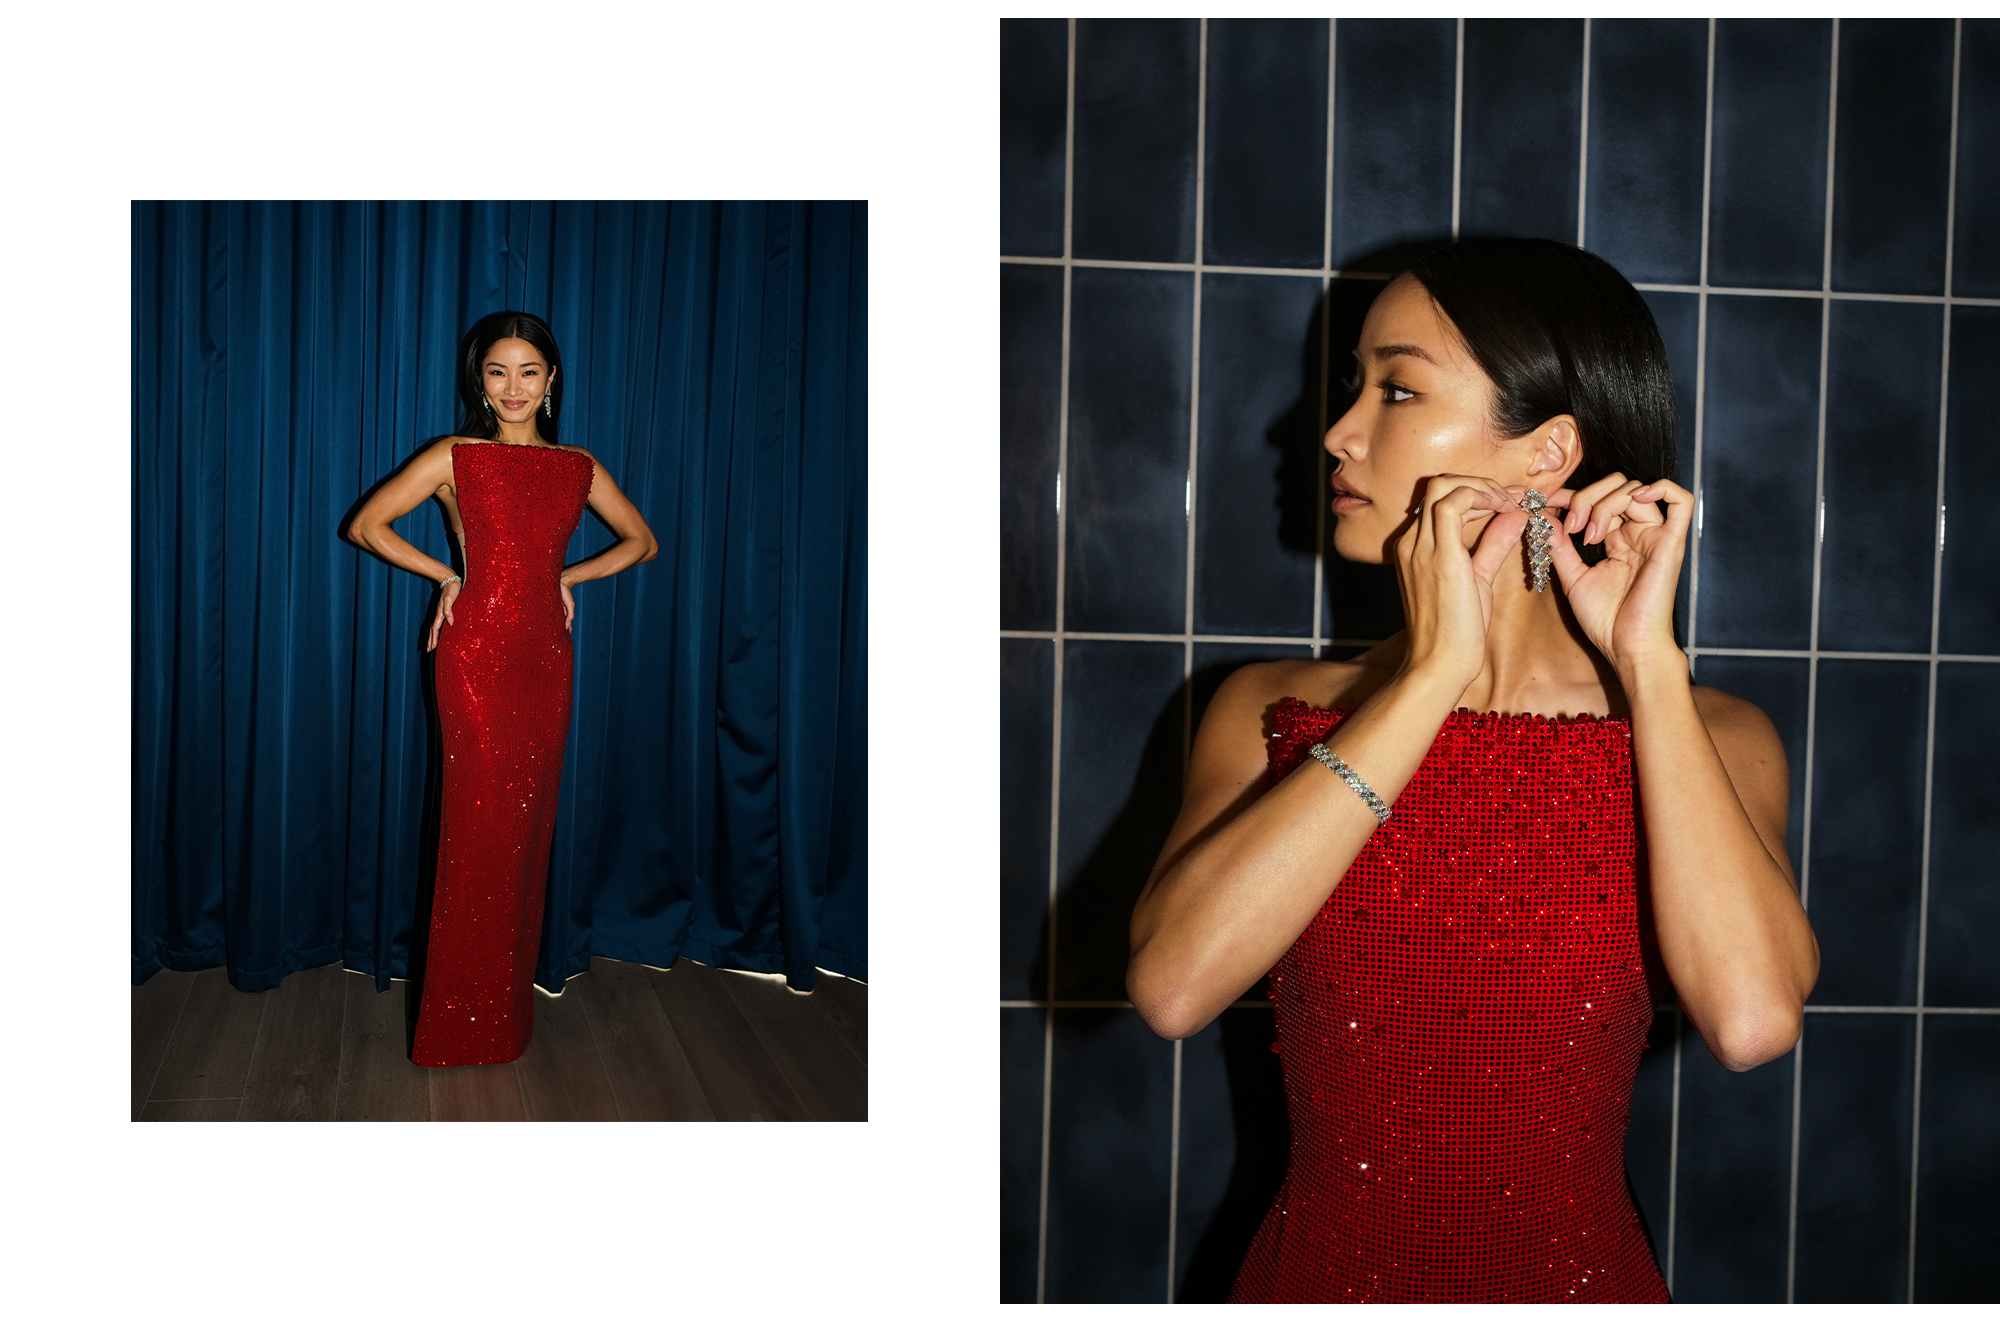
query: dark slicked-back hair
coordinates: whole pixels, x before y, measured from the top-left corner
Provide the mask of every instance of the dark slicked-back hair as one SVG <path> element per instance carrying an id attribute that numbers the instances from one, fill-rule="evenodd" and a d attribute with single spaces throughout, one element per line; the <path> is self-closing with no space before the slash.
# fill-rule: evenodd
<path id="1" fill-rule="evenodd" d="M 523 311 L 502 311 L 480 319 L 468 334 L 460 384 L 468 418 L 457 434 L 477 439 L 492 439 L 498 435 L 498 421 L 484 404 L 483 366 L 493 345 L 503 339 L 518 338 L 528 342 L 542 355 L 550 371 L 548 394 L 554 417 L 538 412 L 534 419 L 539 437 L 552 444 L 557 441 L 557 428 L 562 412 L 565 375 L 561 370 L 560 352 L 550 329 L 542 319 Z"/>
<path id="2" fill-rule="evenodd" d="M 1426 288 L 1495 386 L 1492 425 L 1509 439 L 1523 436 L 1559 413 L 1576 417 L 1585 454 L 1566 485 L 1576 490 L 1615 470 L 1645 483 L 1676 475 L 1676 410 L 1666 350 L 1648 306 L 1631 284 L 1607 262 L 1574 246 L 1547 239 L 1479 238 L 1459 241 L 1430 251 L 1406 269 Z M 1602 546 L 1580 547 L 1590 563 L 1602 558 Z"/>

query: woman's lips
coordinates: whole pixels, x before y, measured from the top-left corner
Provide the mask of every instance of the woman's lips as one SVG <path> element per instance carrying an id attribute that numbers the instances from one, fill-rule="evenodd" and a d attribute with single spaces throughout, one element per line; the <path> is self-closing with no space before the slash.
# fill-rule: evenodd
<path id="1" fill-rule="evenodd" d="M 526 406 L 529 401 L 508 401 L 504 400 L 501 402 L 503 408 L 510 410 L 521 408 Z"/>
<path id="2" fill-rule="evenodd" d="M 1369 504 L 1368 500 L 1335 487 L 1332 509 L 1335 513 L 1346 513 L 1355 511 Z"/>

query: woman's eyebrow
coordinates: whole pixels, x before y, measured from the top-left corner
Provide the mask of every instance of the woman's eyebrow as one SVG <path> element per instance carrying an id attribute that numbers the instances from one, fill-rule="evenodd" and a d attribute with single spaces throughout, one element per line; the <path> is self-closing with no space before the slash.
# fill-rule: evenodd
<path id="1" fill-rule="evenodd" d="M 1383 361 L 1395 356 L 1404 355 L 1413 356 L 1436 365 L 1436 360 L 1427 352 L 1418 346 L 1410 344 L 1389 344 L 1376 346 L 1373 351 L 1373 355 L 1377 361 Z"/>

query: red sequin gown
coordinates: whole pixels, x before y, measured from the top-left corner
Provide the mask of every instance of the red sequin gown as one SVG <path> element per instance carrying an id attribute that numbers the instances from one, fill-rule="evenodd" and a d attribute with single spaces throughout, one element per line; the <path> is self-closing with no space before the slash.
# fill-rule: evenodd
<path id="1" fill-rule="evenodd" d="M 1287 1179 L 1242 1265 L 1231 1297 L 1238 1302 L 1666 1302 L 1668 1297 L 1629 1194 L 1622 1157 L 1627 1105 L 1652 1016 L 1636 921 L 1634 797 L 1629 723 L 1624 720 L 1493 715 L 1459 711 L 1448 717 L 1420 768 L 1325 904 L 1269 976 L 1292 1131 Z M 1326 773 L 1306 755 L 1346 714 L 1286 699 L 1278 705 L 1269 751 L 1272 775 Z"/>
<path id="2" fill-rule="evenodd" d="M 439 850 L 430 933 L 412 1059 L 423 1066 L 451 1066 L 512 1061 L 526 1049 L 533 1027 L 533 983 L 570 706 L 572 654 L 558 583 L 567 542 L 579 521 L 594 473 L 592 459 L 579 451 L 488 442 L 454 445 L 452 463 L 467 562 L 464 585 L 437 640 L 435 674 L 444 758 Z"/>

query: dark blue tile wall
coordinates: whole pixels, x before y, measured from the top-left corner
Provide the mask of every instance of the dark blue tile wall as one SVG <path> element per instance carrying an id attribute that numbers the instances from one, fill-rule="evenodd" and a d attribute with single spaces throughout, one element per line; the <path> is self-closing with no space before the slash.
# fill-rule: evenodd
<path id="1" fill-rule="evenodd" d="M 1045 920 L 1047 915 L 1054 706 L 1053 641 L 1004 637 L 1001 641 L 1001 996 L 1013 1000 L 1045 994 L 1046 984 L 1031 980 L 1037 964 L 1044 959 Z"/>
<path id="2" fill-rule="evenodd" d="M 1215 275 L 1203 280 L 1202 331 L 1203 390 L 1200 405 L 1200 457 L 1196 487 L 1197 573 L 1195 588 L 1195 630 L 1211 634 L 1312 634 L 1312 585 L 1318 546 L 1318 488 L 1320 395 L 1317 323 L 1322 296 L 1317 281 L 1254 275 Z"/>
<path id="3" fill-rule="evenodd" d="M 1702 647 L 1804 648 L 1810 645 L 1822 309 L 1818 301 L 1738 297 L 1709 298 L 1698 600 L 1693 643 Z"/>
<path id="4" fill-rule="evenodd" d="M 1001 1014 L 1001 1290 L 1003 1299 L 1029 1301 L 1036 1299 L 1041 1216 L 1041 1171 L 1045 1028 L 1046 1010 L 1003 1007 Z"/>
<path id="5" fill-rule="evenodd" d="M 1939 391 L 1943 328 L 1941 309 L 1931 304 L 1834 301 L 1830 306 L 1819 647 L 1839 651 L 1927 651 L 1930 645 L 1931 595 L 1935 541 Z"/>
<path id="6" fill-rule="evenodd" d="M 1823 960 L 1813 1002 L 1837 1005 L 1899 1005 L 1915 1003 L 1928 671 L 1920 661 L 1822 660 L 1818 668 L 1813 759 L 1813 797 L 1807 904 Z"/>
<path id="7" fill-rule="evenodd" d="M 1993 1124 L 1993 1100 L 2000 1095 L 2000 1015 L 1939 1016 L 1925 1017 L 1917 1208 L 1918 1235 L 1914 1299 L 1918 1302 L 1991 1303 L 2000 1293 L 2000 1267 L 1996 1267 L 1995 1244 L 2000 1241 L 2000 1199 L 1995 1199 L 1993 1172 L 2000 1167 L 2000 1129 Z"/>
<path id="8" fill-rule="evenodd" d="M 1076 257 L 1185 262 L 1193 260 L 1200 23 L 1181 19 L 1100 19 L 1077 21 L 1072 246 Z"/>
<path id="9" fill-rule="evenodd" d="M 1568 19 L 1486 19 L 1465 21 L 1464 92 L 1460 195 L 1460 233 L 1532 236 L 1575 241 L 1577 225 L 1577 172 L 1579 164 L 1583 21 Z"/>
<path id="10" fill-rule="evenodd" d="M 1165 1297 L 1168 1279 L 1167 1238 L 1173 1095 L 1173 1045 L 1154 1036 L 1131 1010 L 1055 1010 L 1054 1015 L 1046 1298 L 1048 1302 L 1102 1303 L 1154 1301 Z"/>
<path id="11" fill-rule="evenodd" d="M 1183 754 L 1185 653 L 1181 644 L 1113 641 L 1073 641 L 1065 646 L 1064 665 L 1056 988 L 1062 998 L 1123 999 L 1130 913 L 1179 806 Z"/>
<path id="12" fill-rule="evenodd" d="M 1070 408 L 1065 502 L 1068 508 L 1066 623 L 1074 631 L 1181 632 L 1184 610 L 1193 279 L 1180 273 L 1085 268 L 1074 271 L 1071 310 Z"/>
<path id="13" fill-rule="evenodd" d="M 1208 24 L 1204 259 L 1212 264 L 1320 268 L 1324 253 L 1328 20 L 1216 20 Z"/>
<path id="14" fill-rule="evenodd" d="M 1800 1105 L 1798 1219 L 1794 1299 L 1799 1302 L 1898 1302 L 1906 1298 L 1908 1219 L 1895 1213 L 1907 1207 L 1916 1018 L 1908 1015 L 1828 1014 L 1814 1016 L 1803 1045 Z"/>
<path id="15" fill-rule="evenodd" d="M 1958 142 L 1952 292 L 1961 297 L 2000 298 L 2000 173 L 1986 164 L 2000 158 L 2000 19 L 1964 19 L 1961 33 L 1960 98 L 1957 122 Z"/>
<path id="16" fill-rule="evenodd" d="M 1336 41 L 1333 260 L 1335 268 L 1380 270 L 1383 254 L 1435 242 L 1451 228 L 1457 24 L 1449 19 L 1342 20 Z"/>
<path id="17" fill-rule="evenodd" d="M 1740 1075 L 1721 1068 L 1671 1007 L 1658 1015 L 1629 1106 L 1627 1174 L 1676 1298 L 1687 1302 L 1991 1300 L 2000 1180 L 2000 961 L 1999 795 L 1987 764 L 2000 730 L 2000 521 L 1989 515 L 2000 467 L 2000 20 L 1078 20 L 1002 24 L 1002 1296 L 1004 1300 L 1221 1300 L 1284 1168 L 1283 1098 L 1261 991 L 1179 1046 L 1153 1038 L 1123 1000 L 1129 910 L 1178 807 L 1185 747 L 1219 684 L 1246 662 L 1286 657 L 1344 658 L 1403 624 L 1393 570 L 1344 563 L 1324 546 L 1320 377 L 1333 359 L 1328 412 L 1344 409 L 1345 357 L 1384 273 L 1457 231 L 1579 237 L 1641 284 L 1671 360 L 1680 422 L 1679 478 L 1701 502 L 1676 614 L 1698 681 L 1753 701 L 1773 720 L 1791 771 L 1787 850 L 1804 883 L 1824 962 L 1799 1052 Z M 1053 1110 L 1043 1113 L 1043 1042 L 1054 1041 Z M 1057 841 L 1058 901 L 1048 914 L 1049 841 Z"/>
<path id="18" fill-rule="evenodd" d="M 1926 1004 L 1963 1007 L 2000 1005 L 2000 889 L 1993 885 L 1996 860 L 2000 860 L 2000 778 L 1992 773 L 1993 750 L 2000 745 L 2000 664 L 1942 663 L 1938 667 L 1935 722 L 1925 997 Z"/>
<path id="19" fill-rule="evenodd" d="M 1996 516 L 1991 493 L 2000 489 L 2000 370 L 1963 370 L 1953 373 L 1948 394 L 1944 547 L 1942 558 L 1939 649 L 1948 654 L 2000 655 L 2000 595 L 1993 591 L 1993 567 L 2000 564 L 2000 516 Z M 1953 307 L 1950 345 L 1957 364 L 2000 364 L 2000 307 Z"/>
<path id="20" fill-rule="evenodd" d="M 1693 284 L 1700 280 L 1703 184 L 1707 105 L 1708 23 L 1691 19 L 1600 20 L 1592 25 L 1586 246 L 1608 260 L 1632 281 Z"/>
<path id="21" fill-rule="evenodd" d="M 1002 435 L 1001 509 L 1002 545 L 1001 613 L 1004 628 L 1051 629 L 1055 626 L 1059 420 L 1061 380 L 1062 270 L 1049 266 L 1004 266 L 1001 273 Z"/>
<path id="22" fill-rule="evenodd" d="M 1841 29 L 1841 69 L 1836 137 L 1832 282 L 1835 289 L 1884 293 L 1935 294 L 1943 291 L 1949 147 L 1953 26 L 1950 20 L 1844 19 Z"/>
<path id="23" fill-rule="evenodd" d="M 1067 142 L 1068 23 L 1059 19 L 1002 19 L 1001 24 L 1001 160 L 1002 195 L 1001 238 L 1003 251 L 1017 255 L 1062 256 L 1063 248 L 1064 182 Z"/>

